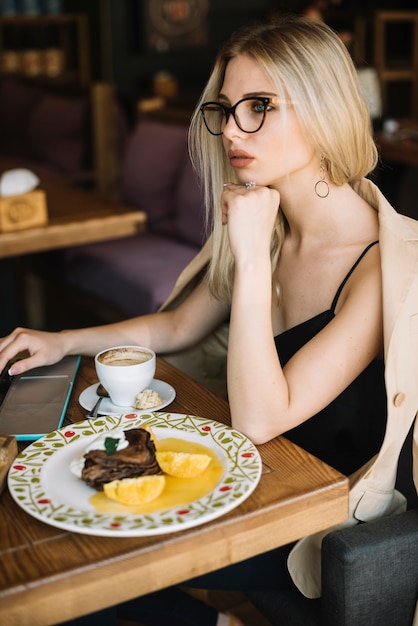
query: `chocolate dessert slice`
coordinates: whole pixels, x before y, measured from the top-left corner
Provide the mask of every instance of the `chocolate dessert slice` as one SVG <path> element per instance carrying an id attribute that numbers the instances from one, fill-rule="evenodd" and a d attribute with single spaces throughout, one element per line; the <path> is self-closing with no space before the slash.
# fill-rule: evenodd
<path id="1" fill-rule="evenodd" d="M 103 484 L 119 479 L 128 478 L 160 473 L 161 471 L 155 456 L 155 446 L 150 437 L 150 433 L 141 428 L 123 431 L 129 443 L 127 447 L 112 453 L 107 450 L 92 450 L 84 455 L 85 461 L 81 477 L 86 484 L 99 491 L 103 491 Z M 112 440 L 112 433 L 109 431 L 109 439 Z"/>

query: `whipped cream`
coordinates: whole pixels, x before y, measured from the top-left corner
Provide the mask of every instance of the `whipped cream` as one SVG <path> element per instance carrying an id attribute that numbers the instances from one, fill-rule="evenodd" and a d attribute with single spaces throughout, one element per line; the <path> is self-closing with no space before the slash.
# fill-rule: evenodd
<path id="1" fill-rule="evenodd" d="M 129 447 L 129 443 L 125 436 L 125 432 L 121 429 L 116 429 L 102 433 L 95 438 L 86 449 L 85 454 L 93 450 L 106 450 L 105 441 L 108 437 L 118 441 L 115 452 Z M 75 457 L 70 463 L 70 470 L 77 478 L 81 478 L 85 461 L 84 457 Z"/>

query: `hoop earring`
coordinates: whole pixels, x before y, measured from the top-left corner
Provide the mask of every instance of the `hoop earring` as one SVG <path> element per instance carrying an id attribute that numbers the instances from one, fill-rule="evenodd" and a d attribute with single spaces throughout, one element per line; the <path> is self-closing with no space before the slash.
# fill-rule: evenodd
<path id="1" fill-rule="evenodd" d="M 330 189 L 328 184 L 325 178 L 325 160 L 322 154 L 320 165 L 320 179 L 316 182 L 315 187 L 315 192 L 318 197 L 322 198 L 326 198 L 329 194 Z"/>

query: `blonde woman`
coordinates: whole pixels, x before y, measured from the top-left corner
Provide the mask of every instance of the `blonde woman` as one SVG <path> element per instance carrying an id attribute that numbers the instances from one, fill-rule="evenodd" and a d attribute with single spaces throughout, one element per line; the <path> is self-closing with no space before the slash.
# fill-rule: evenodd
<path id="1" fill-rule="evenodd" d="M 360 497 L 363 520 L 392 510 L 397 455 L 417 411 L 418 325 L 405 325 L 396 337 L 407 363 L 415 362 L 416 369 L 403 371 L 400 358 L 392 358 L 390 340 L 398 318 L 418 320 L 417 262 L 417 225 L 398 216 L 366 176 L 376 167 L 377 159 L 367 108 L 360 91 L 353 65 L 342 41 L 323 23 L 296 17 L 288 17 L 240 31 L 221 49 L 191 123 L 189 148 L 204 185 L 211 236 L 201 253 L 180 278 L 168 305 L 163 312 L 111 325 L 52 334 L 19 329 L 0 341 L 0 368 L 19 351 L 29 349 L 30 357 L 13 365 L 12 374 L 58 360 L 66 354 L 94 354 L 106 347 L 128 342 L 148 345 L 158 353 L 177 353 L 200 345 L 223 324 L 228 323 L 227 384 L 233 426 L 259 444 L 283 434 L 346 474 L 350 475 L 376 456 L 378 472 L 368 472 L 366 488 L 360 479 L 350 513 L 350 523 L 356 523 L 354 511 Z M 291 545 L 186 584 L 206 587 L 243 589 L 277 588 L 293 584 L 286 567 Z M 307 596 L 319 595 L 318 573 L 309 552 L 297 545 L 289 556 L 293 579 Z M 386 409 L 386 392 L 393 394 L 392 380 L 384 378 L 384 360 L 408 399 L 396 415 Z M 227 618 L 200 604 L 200 616 L 186 620 L 187 607 L 180 609 L 179 619 L 171 624 L 222 624 Z M 385 430 L 388 419 L 397 419 L 396 443 L 391 429 L 390 453 L 379 466 L 379 450 L 386 445 Z M 146 624 L 166 623 L 158 611 Z M 141 617 L 141 599 L 129 607 Z M 368 487 L 375 491 L 370 501 L 364 497 Z"/>

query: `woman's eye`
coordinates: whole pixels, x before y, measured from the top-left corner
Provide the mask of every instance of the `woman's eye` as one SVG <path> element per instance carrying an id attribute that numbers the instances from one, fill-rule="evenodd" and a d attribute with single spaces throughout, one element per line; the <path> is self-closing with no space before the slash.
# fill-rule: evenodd
<path id="1" fill-rule="evenodd" d="M 267 108 L 268 105 L 265 105 L 264 103 L 258 102 L 260 103 L 254 103 L 253 107 L 253 111 L 256 113 L 264 113 L 265 110 L 269 110 Z"/>

